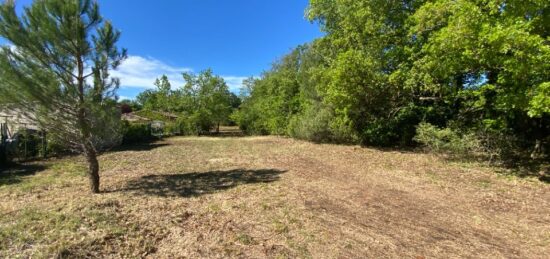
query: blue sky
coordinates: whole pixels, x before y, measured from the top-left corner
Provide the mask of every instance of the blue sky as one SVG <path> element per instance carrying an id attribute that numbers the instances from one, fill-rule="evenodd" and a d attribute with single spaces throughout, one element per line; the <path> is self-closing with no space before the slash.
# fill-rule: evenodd
<path id="1" fill-rule="evenodd" d="M 304 14 L 309 0 L 278 0 L 274 1 L 260 0 L 170 0 L 155 1 L 147 0 L 99 0 L 102 15 L 122 31 L 120 46 L 127 48 L 129 52 L 129 58 L 114 75 L 120 77 L 122 82 L 119 94 L 122 98 L 132 98 L 145 89 L 153 86 L 154 79 L 162 74 L 168 74 L 174 88 L 183 84 L 180 74 L 184 71 L 198 72 L 211 67 L 215 73 L 224 77 L 233 91 L 237 90 L 243 78 L 260 75 L 262 71 L 269 69 L 272 63 L 298 45 L 308 42 L 321 35 L 319 27 L 305 19 Z M 17 5 L 28 5 L 32 0 L 17 0 Z"/>

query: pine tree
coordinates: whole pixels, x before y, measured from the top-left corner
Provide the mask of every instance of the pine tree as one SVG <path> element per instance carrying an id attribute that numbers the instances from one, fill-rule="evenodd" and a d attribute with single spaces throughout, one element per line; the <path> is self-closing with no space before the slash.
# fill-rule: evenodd
<path id="1" fill-rule="evenodd" d="M 114 29 L 109 21 L 104 21 L 100 14 L 97 2 L 89 0 L 36 0 L 18 17 L 14 0 L 8 0 L 0 5 L 0 36 L 6 39 L 11 45 L 3 47 L 0 51 L 0 102 L 8 103 L 11 109 L 16 109 L 48 131 L 50 135 L 58 138 L 77 151 L 85 155 L 88 166 L 88 174 L 92 193 L 98 193 L 100 185 L 97 149 L 107 138 L 116 135 L 119 130 L 119 120 L 115 106 L 116 92 L 120 80 L 110 77 L 109 70 L 117 68 L 126 57 L 126 50 L 117 48 L 116 44 L 120 36 L 120 32 Z"/>

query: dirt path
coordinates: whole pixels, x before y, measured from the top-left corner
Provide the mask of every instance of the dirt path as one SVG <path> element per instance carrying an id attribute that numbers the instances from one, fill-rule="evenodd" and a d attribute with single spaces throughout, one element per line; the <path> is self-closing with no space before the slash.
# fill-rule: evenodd
<path id="1" fill-rule="evenodd" d="M 61 249 L 61 253 L 78 256 L 101 256 L 114 257 L 135 256 L 157 258 L 240 257 L 251 258 L 361 258 L 365 257 L 418 258 L 546 258 L 550 252 L 550 185 L 531 179 L 520 179 L 495 173 L 496 168 L 483 167 L 476 164 L 451 163 L 431 155 L 382 151 L 351 146 L 325 145 L 274 137 L 218 138 L 206 137 L 171 138 L 152 145 L 136 147 L 132 150 L 109 153 L 101 157 L 104 194 L 97 196 L 82 194 L 86 189 L 85 182 L 77 178 L 56 188 L 34 189 L 31 194 L 21 192 L 0 208 L 13 211 L 14 217 L 22 207 L 31 204 L 46 211 L 63 206 L 63 212 L 86 211 L 91 208 L 98 213 L 109 213 L 115 220 L 103 229 L 99 228 L 82 241 L 72 241 Z M 23 254 L 34 254 L 38 248 L 16 248 L 12 245 L 5 251 L 12 252 L 22 249 Z M 123 234 L 113 235 L 108 232 L 120 227 Z M 0 198 L 7 195 L 7 189 L 0 186 Z M 82 218 L 90 217 L 84 212 Z"/>

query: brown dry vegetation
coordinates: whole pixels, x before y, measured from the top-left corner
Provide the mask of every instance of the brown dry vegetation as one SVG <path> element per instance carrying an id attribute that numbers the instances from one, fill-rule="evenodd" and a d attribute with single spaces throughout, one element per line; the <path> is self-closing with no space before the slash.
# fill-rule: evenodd
<path id="1" fill-rule="evenodd" d="M 362 257 L 449 258 L 463 257 L 518 258 L 544 258 L 550 254 L 550 185 L 531 178 L 519 178 L 498 173 L 501 169 L 474 163 L 450 162 L 429 154 L 386 151 L 358 147 L 311 143 L 276 137 L 215 138 L 211 137 L 177 137 L 100 156 L 103 194 L 91 196 L 78 158 L 67 158 L 32 164 L 14 169 L 0 177 L 0 257 L 48 257 L 55 256 L 80 257 L 218 258 L 233 257 L 260 258 L 358 258 Z"/>

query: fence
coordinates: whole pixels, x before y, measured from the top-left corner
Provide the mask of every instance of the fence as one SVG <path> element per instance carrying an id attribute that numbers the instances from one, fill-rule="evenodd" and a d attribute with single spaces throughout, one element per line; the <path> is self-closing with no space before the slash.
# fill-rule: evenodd
<path id="1" fill-rule="evenodd" d="M 44 131 L 40 131 L 24 128 L 20 129 L 15 133 L 10 133 L 7 123 L 2 123 L 0 126 L 0 163 L 4 165 L 11 161 L 18 162 L 22 162 L 47 156 L 47 145 L 46 134 Z"/>

